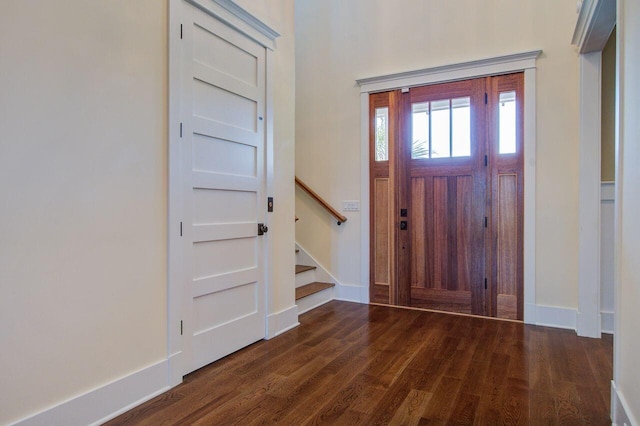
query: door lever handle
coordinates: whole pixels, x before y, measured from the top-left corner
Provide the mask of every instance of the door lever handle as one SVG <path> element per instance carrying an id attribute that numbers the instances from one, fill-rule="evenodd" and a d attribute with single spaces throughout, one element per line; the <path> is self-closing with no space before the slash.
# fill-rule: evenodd
<path id="1" fill-rule="evenodd" d="M 258 223 L 258 236 L 260 236 L 268 232 L 268 227 L 263 223 Z"/>

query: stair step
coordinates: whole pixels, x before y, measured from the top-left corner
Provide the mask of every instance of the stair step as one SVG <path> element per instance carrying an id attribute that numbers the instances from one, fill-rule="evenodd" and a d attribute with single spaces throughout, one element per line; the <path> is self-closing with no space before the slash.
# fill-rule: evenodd
<path id="1" fill-rule="evenodd" d="M 318 267 L 314 266 L 302 265 L 296 265 L 295 268 L 295 273 L 297 274 L 308 271 L 313 270 L 314 270 Z"/>
<path id="2" fill-rule="evenodd" d="M 315 282 L 299 287 L 295 289 L 295 299 L 298 300 L 305 297 L 319 292 L 326 289 L 334 287 L 335 285 L 334 283 L 318 282 Z"/>

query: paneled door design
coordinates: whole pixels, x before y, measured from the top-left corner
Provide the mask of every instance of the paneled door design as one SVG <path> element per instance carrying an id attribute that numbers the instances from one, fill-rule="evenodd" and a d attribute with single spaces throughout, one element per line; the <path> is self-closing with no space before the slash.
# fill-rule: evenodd
<path id="1" fill-rule="evenodd" d="M 405 184 L 408 190 L 401 204 L 408 208 L 407 227 L 399 232 L 410 234 L 407 274 L 410 286 L 409 297 L 411 306 L 483 315 L 484 275 L 484 215 L 486 199 L 486 169 L 484 163 L 486 152 L 484 140 L 484 79 L 479 79 L 411 89 L 409 93 L 410 118 L 405 141 L 411 147 L 403 152 L 401 168 L 406 171 Z"/>
<path id="2" fill-rule="evenodd" d="M 371 134 L 371 282 L 370 301 L 522 320 L 522 229 L 523 185 L 522 162 L 522 73 L 412 88 L 408 90 L 375 94 L 370 96 Z"/>
<path id="3" fill-rule="evenodd" d="M 186 374 L 265 337 L 264 272 L 265 237 L 258 236 L 259 222 L 264 222 L 266 209 L 264 173 L 265 49 L 206 13 L 189 5 L 185 5 L 185 22 L 183 26 L 181 114 L 184 119 L 181 144 L 184 226 L 184 311 L 183 349 L 186 359 Z"/>

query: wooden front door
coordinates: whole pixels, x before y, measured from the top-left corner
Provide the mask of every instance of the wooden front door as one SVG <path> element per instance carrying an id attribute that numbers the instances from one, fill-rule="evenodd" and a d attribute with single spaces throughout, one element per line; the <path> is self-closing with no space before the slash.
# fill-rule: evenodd
<path id="1" fill-rule="evenodd" d="M 372 136 L 371 167 L 371 301 L 472 314 L 522 319 L 522 196 L 523 192 L 522 157 L 522 73 L 420 87 L 371 95 Z"/>
<path id="2" fill-rule="evenodd" d="M 411 237 L 405 246 L 406 258 L 410 265 L 406 270 L 410 290 L 408 294 L 410 306 L 475 314 L 484 314 L 483 300 L 484 290 L 484 215 L 486 199 L 486 181 L 484 123 L 484 78 L 412 89 L 409 93 L 409 110 L 403 115 L 412 117 L 403 142 L 411 148 L 403 151 L 401 169 L 405 171 L 403 185 L 408 189 L 401 204 L 407 207 L 407 226 L 401 226 L 400 233 Z"/>

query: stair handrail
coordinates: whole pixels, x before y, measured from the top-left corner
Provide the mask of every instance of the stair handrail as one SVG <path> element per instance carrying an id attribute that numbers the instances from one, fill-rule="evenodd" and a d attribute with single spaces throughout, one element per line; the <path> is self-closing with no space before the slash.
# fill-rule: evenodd
<path id="1" fill-rule="evenodd" d="M 295 175 L 295 183 L 333 216 L 337 219 L 337 225 L 341 225 L 343 223 L 347 221 L 347 217 L 341 214 L 320 196 L 306 184 L 302 181 Z"/>

